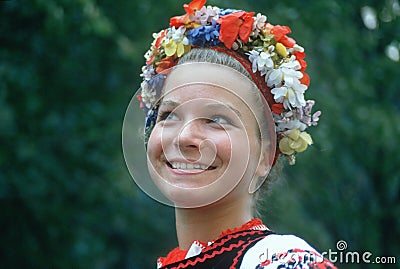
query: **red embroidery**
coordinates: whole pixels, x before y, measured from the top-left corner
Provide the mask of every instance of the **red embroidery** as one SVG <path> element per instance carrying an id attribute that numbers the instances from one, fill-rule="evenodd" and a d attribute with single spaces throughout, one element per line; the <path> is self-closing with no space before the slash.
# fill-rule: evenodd
<path id="1" fill-rule="evenodd" d="M 261 237 L 253 240 L 250 240 L 247 244 L 246 243 L 238 253 L 235 258 L 234 257 L 233 263 L 230 267 L 230 269 L 236 269 L 235 265 L 236 267 L 237 263 L 238 265 L 239 259 L 242 255 L 244 250 L 247 249 L 248 246 L 256 241 L 263 239 L 265 237 Z"/>
<path id="2" fill-rule="evenodd" d="M 238 228 L 233 229 L 229 229 L 221 233 L 218 237 L 218 239 L 228 235 L 242 231 L 249 230 L 267 230 L 267 228 L 262 222 L 259 218 L 255 218 Z M 180 261 L 184 260 L 187 254 L 188 250 L 183 250 L 178 247 L 169 252 L 166 257 L 161 257 L 157 260 L 161 267 Z M 209 249 L 207 246 L 208 244 L 200 242 L 199 243 L 206 247 L 206 251 L 218 247 L 222 245 L 233 238 L 237 238 L 239 235 L 235 236 L 229 237 L 216 244 L 212 244 Z"/>

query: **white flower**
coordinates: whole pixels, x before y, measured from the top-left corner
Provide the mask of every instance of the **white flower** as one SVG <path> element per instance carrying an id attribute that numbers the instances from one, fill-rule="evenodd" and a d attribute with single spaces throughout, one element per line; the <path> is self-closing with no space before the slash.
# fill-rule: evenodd
<path id="1" fill-rule="evenodd" d="M 294 47 L 287 50 L 292 54 L 295 52 L 304 52 L 304 48 L 297 44 L 296 44 L 293 46 Z"/>
<path id="2" fill-rule="evenodd" d="M 291 79 L 297 79 L 297 80 L 303 77 L 303 74 L 299 71 L 297 71 L 301 69 L 301 66 L 294 56 L 292 56 L 289 61 L 282 64 L 276 69 L 270 72 L 266 78 L 267 86 L 270 87 L 274 87 L 272 86 L 278 87 L 282 85 L 282 82 Z"/>
<path id="3" fill-rule="evenodd" d="M 176 55 L 180 57 L 186 52 L 190 50 L 189 40 L 185 35 L 186 28 L 184 26 L 180 26 L 177 30 L 175 27 L 169 28 L 169 30 L 162 44 L 164 47 L 164 51 L 167 57 L 171 56 Z"/>
<path id="4" fill-rule="evenodd" d="M 153 57 L 155 49 L 156 50 L 157 50 L 156 45 L 156 43 L 159 37 L 161 37 L 164 31 L 161 31 L 157 33 L 153 33 L 153 38 L 154 38 L 151 44 L 150 49 L 146 52 L 144 56 L 146 60 L 147 61 L 148 61 Z"/>
<path id="5" fill-rule="evenodd" d="M 190 20 L 203 26 L 204 26 L 212 22 L 213 18 L 214 20 L 218 19 L 219 9 L 218 7 L 206 6 L 208 7 L 204 6 L 199 10 L 195 11 L 195 14 L 190 16 Z"/>
<path id="6" fill-rule="evenodd" d="M 265 24 L 267 20 L 267 18 L 266 16 L 259 13 L 258 13 L 256 17 L 254 17 L 254 21 L 252 29 L 252 36 L 257 36 L 261 30 L 265 28 Z"/>
<path id="7" fill-rule="evenodd" d="M 274 48 L 273 46 L 270 46 L 266 52 L 262 51 L 263 52 L 259 52 L 255 50 L 252 50 L 249 54 L 249 59 L 251 63 L 252 61 L 252 70 L 254 74 L 257 70 L 260 71 L 262 77 L 263 76 L 265 75 L 274 68 L 274 63 L 272 59 L 272 57 L 276 54 L 273 52 Z"/>
<path id="8" fill-rule="evenodd" d="M 140 76 L 144 78 L 144 80 L 148 81 L 155 75 L 155 71 L 153 65 L 146 65 L 142 67 L 142 74 Z"/>
<path id="9" fill-rule="evenodd" d="M 290 130 L 295 130 L 304 131 L 307 127 L 307 125 L 301 122 L 297 119 L 292 119 L 294 120 L 288 119 L 282 119 L 284 120 L 280 120 L 276 121 L 277 125 L 276 128 L 277 132 L 282 132 L 284 133 Z"/>
<path id="10" fill-rule="evenodd" d="M 146 107 L 150 109 L 153 103 L 154 104 L 156 100 L 156 90 L 152 88 L 148 82 L 149 81 L 144 80 L 141 84 L 141 91 L 142 101 L 145 105 Z"/>
<path id="11" fill-rule="evenodd" d="M 293 107 L 296 108 L 302 107 L 306 105 L 306 102 L 304 98 L 304 93 L 307 89 L 307 86 L 301 84 L 297 78 L 287 77 L 285 79 L 284 85 L 272 89 L 271 92 L 274 96 L 275 101 L 279 103 L 283 103 L 284 106 L 287 110 Z"/>
<path id="12" fill-rule="evenodd" d="M 153 50 L 151 49 L 149 49 L 145 54 L 144 56 L 146 60 L 146 62 L 150 60 L 152 58 L 153 54 Z"/>
<path id="13" fill-rule="evenodd" d="M 258 13 L 256 17 L 254 17 L 254 19 L 253 30 L 258 29 L 263 29 L 265 26 L 266 20 L 267 22 L 267 18 L 266 16 L 259 13 Z"/>
<path id="14" fill-rule="evenodd" d="M 162 35 L 163 31 L 161 31 L 157 33 L 153 33 L 153 36 L 152 34 L 154 41 L 153 39 L 152 46 L 155 46 L 155 44 L 158 38 Z"/>
<path id="15" fill-rule="evenodd" d="M 269 87 L 276 86 L 280 86 L 282 83 L 284 75 L 283 71 L 279 69 L 274 69 L 276 70 L 271 71 L 265 79 L 266 79 L 267 85 Z"/>
<path id="16" fill-rule="evenodd" d="M 180 42 L 184 45 L 189 45 L 189 39 L 184 35 L 186 30 L 187 29 L 183 26 L 180 26 L 177 30 L 174 25 L 166 35 L 165 44 L 168 44 L 171 40 L 177 42 L 177 43 Z"/>

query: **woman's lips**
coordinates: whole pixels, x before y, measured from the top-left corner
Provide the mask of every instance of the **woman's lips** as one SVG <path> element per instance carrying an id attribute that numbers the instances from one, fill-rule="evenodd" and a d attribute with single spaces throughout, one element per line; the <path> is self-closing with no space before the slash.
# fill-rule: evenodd
<path id="1" fill-rule="evenodd" d="M 171 171 L 176 174 L 197 174 L 205 172 L 210 170 L 214 170 L 216 167 L 198 163 L 188 162 L 174 161 L 170 161 L 172 162 L 166 162 L 166 164 Z"/>

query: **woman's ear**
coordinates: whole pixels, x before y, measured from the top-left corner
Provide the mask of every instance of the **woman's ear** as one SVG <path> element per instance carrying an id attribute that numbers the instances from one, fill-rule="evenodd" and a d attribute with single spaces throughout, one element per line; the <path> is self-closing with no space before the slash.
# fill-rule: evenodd
<path id="1" fill-rule="evenodd" d="M 271 162 L 269 156 L 265 156 L 268 154 L 261 153 L 260 161 L 256 170 L 255 173 L 258 177 L 266 177 L 268 174 L 271 168 Z"/>
<path id="2" fill-rule="evenodd" d="M 272 165 L 271 157 L 264 153 L 266 151 L 263 151 L 260 156 L 259 162 L 254 174 L 254 176 L 249 186 L 249 193 L 253 193 L 255 192 L 261 187 L 269 173 Z"/>

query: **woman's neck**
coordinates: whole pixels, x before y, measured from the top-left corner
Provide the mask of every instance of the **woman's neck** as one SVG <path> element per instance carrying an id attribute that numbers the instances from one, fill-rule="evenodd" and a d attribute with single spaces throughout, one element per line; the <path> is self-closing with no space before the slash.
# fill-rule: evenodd
<path id="1" fill-rule="evenodd" d="M 180 249 L 188 250 L 192 243 L 196 240 L 203 242 L 208 242 L 217 238 L 224 230 L 240 227 L 245 223 L 249 221 L 253 218 L 252 201 L 247 199 L 242 199 L 227 203 L 221 201 L 214 204 L 199 208 L 189 209 L 176 208 L 175 211 L 177 236 Z"/>

